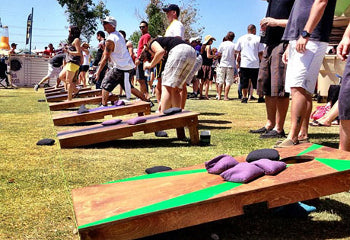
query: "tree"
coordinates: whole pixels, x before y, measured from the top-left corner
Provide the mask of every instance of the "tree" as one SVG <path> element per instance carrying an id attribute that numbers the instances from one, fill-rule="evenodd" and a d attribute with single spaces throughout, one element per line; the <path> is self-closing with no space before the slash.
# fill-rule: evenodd
<path id="1" fill-rule="evenodd" d="M 137 47 L 138 46 L 138 42 L 141 37 L 141 32 L 139 31 L 134 31 L 129 38 L 129 40 L 134 44 L 132 45 Z"/>
<path id="2" fill-rule="evenodd" d="M 166 28 L 169 24 L 167 20 L 166 15 L 162 9 L 165 5 L 163 0 L 150 0 L 150 2 L 147 6 L 145 12 L 147 16 L 143 17 L 137 12 L 136 15 L 140 20 L 146 20 L 149 24 L 149 32 L 152 37 L 160 36 L 164 36 Z M 181 1 L 179 6 L 181 11 L 179 19 L 184 26 L 185 30 L 185 38 L 188 39 L 195 36 L 201 36 L 205 27 L 198 25 L 200 18 L 198 12 L 196 0 L 188 0 L 186 1 Z M 133 38 L 133 43 L 137 45 L 139 38 Z M 138 36 L 133 34 L 139 33 L 139 31 L 135 31 L 131 36 Z"/>
<path id="3" fill-rule="evenodd" d="M 201 17 L 198 13 L 198 5 L 195 0 L 188 0 L 186 3 L 182 0 L 180 3 L 180 10 L 181 10 L 179 18 L 180 22 L 184 25 L 185 30 L 185 34 L 184 34 L 186 39 L 190 39 L 191 37 L 200 36 L 202 35 L 205 28 L 204 27 L 199 25 L 199 21 Z"/>
<path id="4" fill-rule="evenodd" d="M 109 15 L 109 10 L 105 9 L 105 5 L 101 0 L 97 5 L 91 0 L 77 0 L 73 1 L 69 0 L 57 0 L 62 7 L 66 6 L 66 11 L 65 11 L 68 16 L 68 22 L 72 25 L 74 25 L 81 29 L 82 36 L 86 38 L 89 43 L 92 37 L 97 29 L 97 21 L 102 20 L 105 16 Z"/>

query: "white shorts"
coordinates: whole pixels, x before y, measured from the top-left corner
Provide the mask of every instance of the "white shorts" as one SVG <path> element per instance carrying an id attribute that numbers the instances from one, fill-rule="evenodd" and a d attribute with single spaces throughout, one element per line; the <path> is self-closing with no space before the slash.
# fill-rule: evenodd
<path id="1" fill-rule="evenodd" d="M 300 53 L 296 51 L 296 40 L 294 40 L 289 42 L 289 56 L 286 73 L 285 88 L 286 92 L 290 93 L 292 87 L 301 87 L 305 89 L 308 93 L 313 94 L 315 89 L 316 84 L 321 65 L 325 55 L 327 49 L 328 43 L 324 42 L 314 41 L 310 40 L 307 44 L 305 53 Z"/>
<path id="2" fill-rule="evenodd" d="M 46 74 L 50 77 L 48 78 L 58 78 L 60 73 L 62 69 L 62 67 L 52 67 L 54 66 L 49 63 L 48 66 L 48 74 Z"/>
<path id="3" fill-rule="evenodd" d="M 180 44 L 175 47 L 169 52 L 167 61 L 164 70 L 162 74 L 162 85 L 171 87 L 175 88 L 176 87 L 182 89 L 183 83 L 190 83 L 195 73 L 194 68 L 196 64 L 196 53 L 194 49 L 190 45 L 184 44 Z"/>
<path id="4" fill-rule="evenodd" d="M 234 80 L 234 68 L 232 67 L 218 67 L 217 70 L 217 83 L 222 84 L 226 83 L 227 86 L 231 86 L 233 84 Z"/>

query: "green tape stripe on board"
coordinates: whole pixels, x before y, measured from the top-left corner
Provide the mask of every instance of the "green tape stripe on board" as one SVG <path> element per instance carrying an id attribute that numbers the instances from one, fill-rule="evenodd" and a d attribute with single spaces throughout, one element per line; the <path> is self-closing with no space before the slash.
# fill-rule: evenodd
<path id="1" fill-rule="evenodd" d="M 338 171 L 345 171 L 350 169 L 350 160 L 331 159 L 322 158 L 316 158 L 314 159 Z"/>
<path id="2" fill-rule="evenodd" d="M 303 155 L 318 149 L 323 147 L 322 145 L 314 144 L 312 145 L 306 149 L 302 151 L 302 152 L 298 154 L 298 156 L 301 155 Z"/>
<path id="3" fill-rule="evenodd" d="M 142 180 L 148 179 L 165 177 L 182 175 L 200 173 L 208 171 L 205 169 L 195 169 L 193 170 L 174 171 L 160 172 L 146 175 L 142 175 L 124 179 L 113 181 L 105 183 L 103 184 L 109 184 L 114 183 L 131 181 Z"/>
<path id="4" fill-rule="evenodd" d="M 77 227 L 81 229 L 98 225 L 127 218 L 144 214 L 150 213 L 167 209 L 181 206 L 189 204 L 206 200 L 224 192 L 232 189 L 241 185 L 243 185 L 240 183 L 226 182 L 221 184 L 210 187 L 190 193 L 186 194 L 170 199 L 133 210 L 117 215 L 100 220 L 87 224 Z"/>

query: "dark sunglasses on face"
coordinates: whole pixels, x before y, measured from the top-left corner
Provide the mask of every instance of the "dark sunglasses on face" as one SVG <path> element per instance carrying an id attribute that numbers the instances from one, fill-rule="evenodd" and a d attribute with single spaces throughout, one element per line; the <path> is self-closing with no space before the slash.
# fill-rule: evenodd
<path id="1" fill-rule="evenodd" d="M 146 26 L 139 26 L 140 29 L 142 29 L 146 28 Z"/>

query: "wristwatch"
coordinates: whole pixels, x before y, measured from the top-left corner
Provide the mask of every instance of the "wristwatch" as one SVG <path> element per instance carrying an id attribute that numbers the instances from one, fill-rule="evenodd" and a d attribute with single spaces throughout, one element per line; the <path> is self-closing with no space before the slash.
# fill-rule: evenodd
<path id="1" fill-rule="evenodd" d="M 304 38 L 310 37 L 311 35 L 311 34 L 304 30 L 301 32 L 301 36 Z"/>

